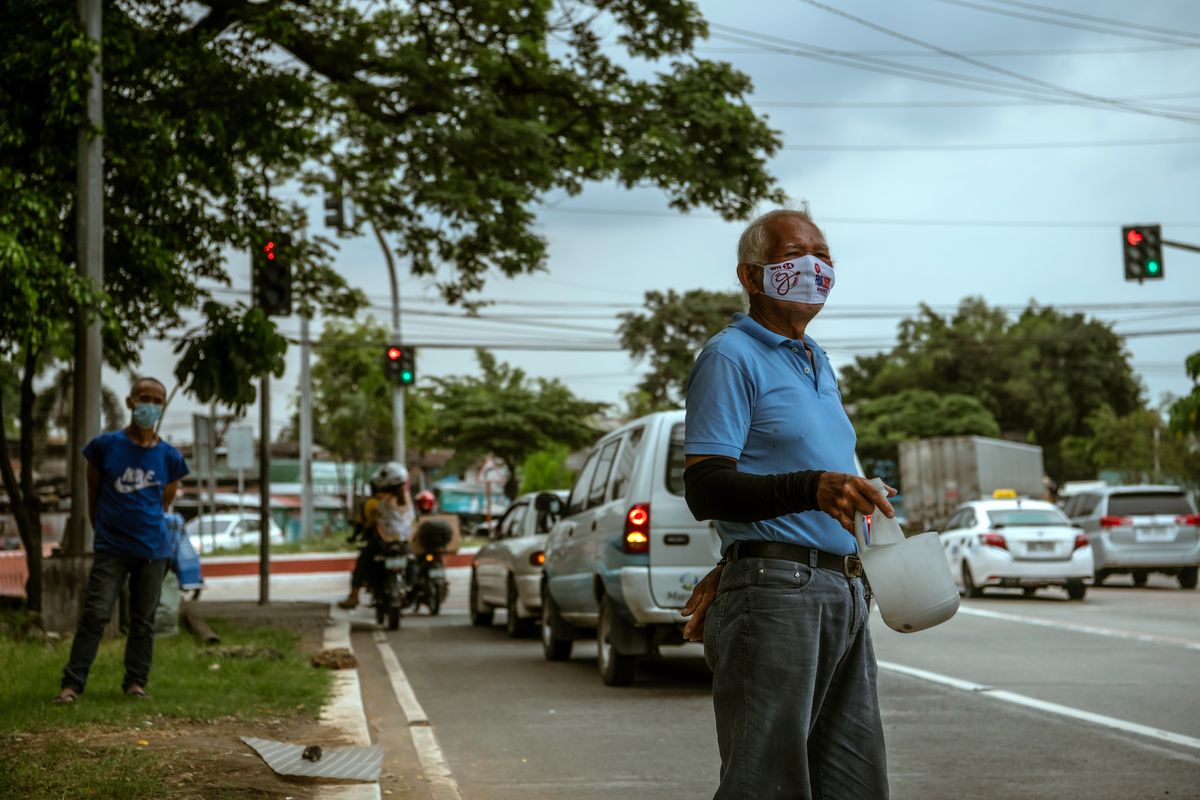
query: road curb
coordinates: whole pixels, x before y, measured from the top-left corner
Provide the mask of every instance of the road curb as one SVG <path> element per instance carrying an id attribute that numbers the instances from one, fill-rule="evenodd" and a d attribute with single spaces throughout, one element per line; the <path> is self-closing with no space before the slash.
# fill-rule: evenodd
<path id="1" fill-rule="evenodd" d="M 333 671 L 334 685 L 330 700 L 322 710 L 320 722 L 347 739 L 349 744 L 357 746 L 368 746 L 372 743 L 362 698 L 358 668 Z M 379 782 L 319 786 L 316 795 L 319 800 L 380 800 L 381 796 Z M 330 610 L 331 623 L 325 628 L 323 645 L 325 649 L 344 648 L 353 652 L 350 635 L 350 621 L 346 618 L 335 617 L 332 604 Z"/>

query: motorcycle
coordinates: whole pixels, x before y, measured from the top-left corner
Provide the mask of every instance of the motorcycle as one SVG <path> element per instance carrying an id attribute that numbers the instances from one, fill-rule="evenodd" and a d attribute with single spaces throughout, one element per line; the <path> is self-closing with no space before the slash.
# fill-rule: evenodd
<path id="1" fill-rule="evenodd" d="M 409 576 L 409 585 L 405 606 L 415 611 L 423 604 L 429 609 L 431 615 L 439 614 L 441 606 L 448 594 L 448 583 L 442 556 L 445 548 L 450 541 L 451 531 L 446 523 L 439 521 L 425 521 L 416 532 L 420 551 L 412 556 L 413 562 Z"/>
<path id="2" fill-rule="evenodd" d="M 375 567 L 369 589 L 373 597 L 377 624 L 386 624 L 388 630 L 397 630 L 400 626 L 402 611 L 410 591 L 408 577 L 411 571 L 410 562 L 411 556 L 405 543 L 401 541 L 384 541 L 378 554 L 374 557 Z"/>

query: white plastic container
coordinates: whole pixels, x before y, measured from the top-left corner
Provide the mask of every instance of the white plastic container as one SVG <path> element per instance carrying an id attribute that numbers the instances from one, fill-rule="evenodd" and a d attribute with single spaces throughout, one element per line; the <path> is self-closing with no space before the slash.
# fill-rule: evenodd
<path id="1" fill-rule="evenodd" d="M 894 630 L 904 633 L 917 632 L 937 625 L 953 617 L 959 607 L 959 594 L 936 532 L 928 532 L 906 539 L 898 523 L 876 509 L 869 526 L 861 513 L 855 515 L 855 531 L 864 571 L 885 623 Z M 880 492 L 886 493 L 882 480 L 877 478 L 870 481 Z"/>

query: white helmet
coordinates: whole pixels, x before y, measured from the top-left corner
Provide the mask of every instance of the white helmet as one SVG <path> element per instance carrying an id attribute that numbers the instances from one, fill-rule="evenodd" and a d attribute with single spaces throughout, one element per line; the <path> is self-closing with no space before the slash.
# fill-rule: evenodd
<path id="1" fill-rule="evenodd" d="M 407 482 L 409 477 L 406 467 L 398 462 L 392 460 L 379 468 L 370 480 L 371 485 L 379 489 L 386 489 L 401 486 Z"/>

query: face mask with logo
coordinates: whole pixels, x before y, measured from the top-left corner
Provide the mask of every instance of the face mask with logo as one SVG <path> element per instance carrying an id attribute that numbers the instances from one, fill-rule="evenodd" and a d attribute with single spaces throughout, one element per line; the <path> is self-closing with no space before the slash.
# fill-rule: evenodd
<path id="1" fill-rule="evenodd" d="M 835 282 L 835 275 L 833 267 L 815 256 L 807 255 L 802 257 L 771 264 L 763 264 L 763 290 L 767 296 L 778 300 L 803 304 L 824 304 Z"/>
<path id="2" fill-rule="evenodd" d="M 134 424 L 139 428 L 143 430 L 148 430 L 153 429 L 155 425 L 161 417 L 163 409 L 159 404 L 139 404 L 134 407 L 132 414 Z"/>

